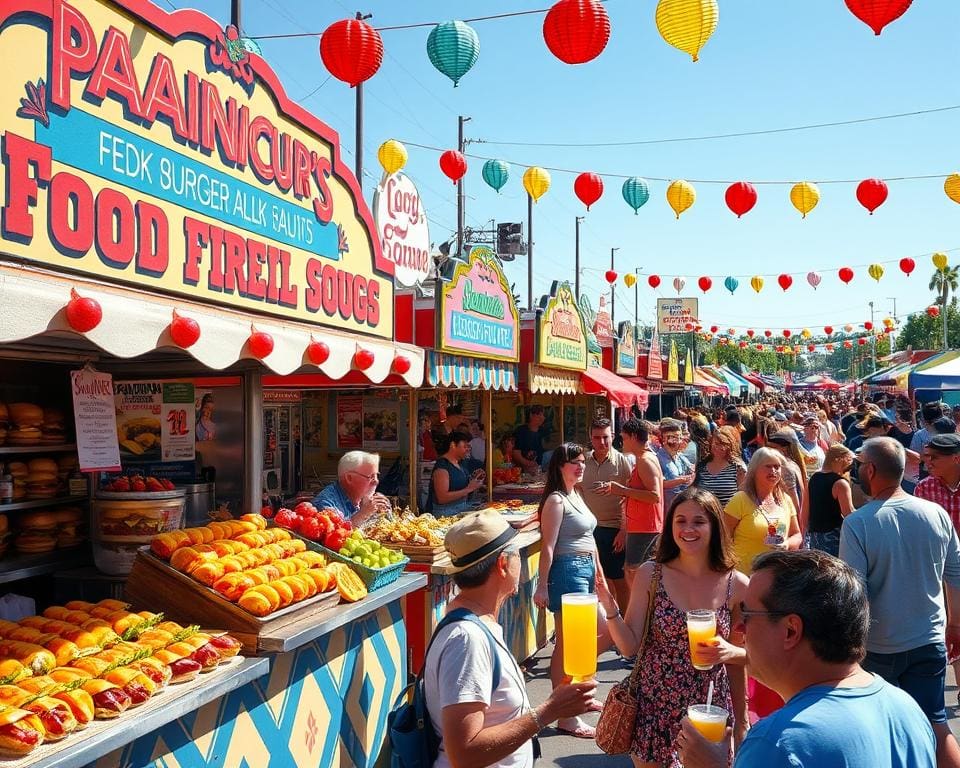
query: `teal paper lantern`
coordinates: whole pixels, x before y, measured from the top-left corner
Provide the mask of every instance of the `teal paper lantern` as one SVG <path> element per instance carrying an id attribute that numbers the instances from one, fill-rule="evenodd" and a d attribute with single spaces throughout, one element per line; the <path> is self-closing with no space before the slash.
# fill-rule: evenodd
<path id="1" fill-rule="evenodd" d="M 642 177 L 631 177 L 625 180 L 622 189 L 622 194 L 624 199 L 634 210 L 637 215 L 639 208 L 643 206 L 649 199 L 650 194 L 647 182 Z"/>
<path id="2" fill-rule="evenodd" d="M 479 39 L 475 31 L 462 21 L 447 21 L 439 24 L 431 31 L 427 41 L 427 52 L 430 60 L 434 67 L 451 79 L 456 87 L 459 81 L 476 63 L 479 53 Z"/>
<path id="3" fill-rule="evenodd" d="M 490 159 L 485 162 L 482 168 L 482 177 L 485 182 L 499 193 L 500 189 L 508 182 L 510 165 L 502 160 Z"/>
<path id="4" fill-rule="evenodd" d="M 735 278 L 731 276 L 725 277 L 724 285 L 731 294 L 734 294 L 739 285 L 739 281 Z"/>

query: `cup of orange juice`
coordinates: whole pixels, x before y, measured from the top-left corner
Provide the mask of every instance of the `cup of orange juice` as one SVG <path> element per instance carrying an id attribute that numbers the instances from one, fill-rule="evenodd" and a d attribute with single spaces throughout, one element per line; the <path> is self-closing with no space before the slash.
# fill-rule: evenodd
<path id="1" fill-rule="evenodd" d="M 564 672 L 571 677 L 573 682 L 581 682 L 595 676 L 597 669 L 597 594 L 568 593 L 561 595 L 561 614 L 563 638 L 563 654 Z"/>
<path id="2" fill-rule="evenodd" d="M 687 611 L 687 627 L 691 658 L 694 668 L 700 670 L 710 670 L 714 665 L 702 662 L 697 644 L 702 642 L 706 643 L 716 636 L 716 616 L 713 610 L 700 609 Z"/>
<path id="3" fill-rule="evenodd" d="M 723 740 L 729 714 L 724 708 L 705 704 L 696 704 L 688 707 L 687 715 L 691 723 L 701 735 L 708 740 L 717 743 Z"/>

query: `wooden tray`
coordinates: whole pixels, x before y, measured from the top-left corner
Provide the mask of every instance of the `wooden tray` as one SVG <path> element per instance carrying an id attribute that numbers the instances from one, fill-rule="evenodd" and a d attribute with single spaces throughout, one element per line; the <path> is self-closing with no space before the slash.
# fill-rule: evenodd
<path id="1" fill-rule="evenodd" d="M 333 607 L 340 601 L 339 591 L 333 590 L 295 604 L 260 618 L 224 598 L 215 590 L 197 582 L 189 576 L 178 571 L 151 553 L 148 547 L 143 547 L 138 552 L 126 585 L 126 597 L 139 608 L 144 607 L 154 611 L 162 611 L 171 618 L 182 623 L 195 623 L 205 626 L 217 626 L 227 631 L 242 643 L 244 653 L 252 656 L 263 649 L 259 638 L 280 627 Z"/>
<path id="2" fill-rule="evenodd" d="M 428 545 L 420 545 L 390 542 L 385 542 L 385 546 L 399 549 L 403 554 L 409 558 L 411 562 L 427 564 L 432 564 L 446 557 L 447 555 L 445 547 L 441 545 L 432 546 Z"/>

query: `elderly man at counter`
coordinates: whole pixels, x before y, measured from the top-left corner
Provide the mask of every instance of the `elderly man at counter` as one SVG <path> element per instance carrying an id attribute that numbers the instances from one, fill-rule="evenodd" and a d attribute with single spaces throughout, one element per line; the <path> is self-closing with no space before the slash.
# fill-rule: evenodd
<path id="1" fill-rule="evenodd" d="M 360 526 L 374 515 L 391 511 L 391 503 L 385 496 L 376 492 L 380 477 L 379 468 L 380 458 L 378 454 L 361 451 L 349 451 L 342 456 L 338 463 L 338 479 L 322 490 L 312 501 L 317 508 L 333 508 L 337 510 L 355 526 Z"/>

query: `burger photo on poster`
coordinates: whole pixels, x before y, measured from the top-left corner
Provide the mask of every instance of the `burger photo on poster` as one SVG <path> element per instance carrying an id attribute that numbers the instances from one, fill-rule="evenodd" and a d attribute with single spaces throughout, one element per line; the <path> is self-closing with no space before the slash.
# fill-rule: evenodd
<path id="1" fill-rule="evenodd" d="M 163 509 L 152 509 L 148 508 L 126 509 L 121 506 L 114 505 L 108 506 L 104 505 L 98 510 L 100 535 L 105 538 L 110 537 L 126 539 L 133 537 L 152 537 L 166 529 L 166 515 Z"/>

